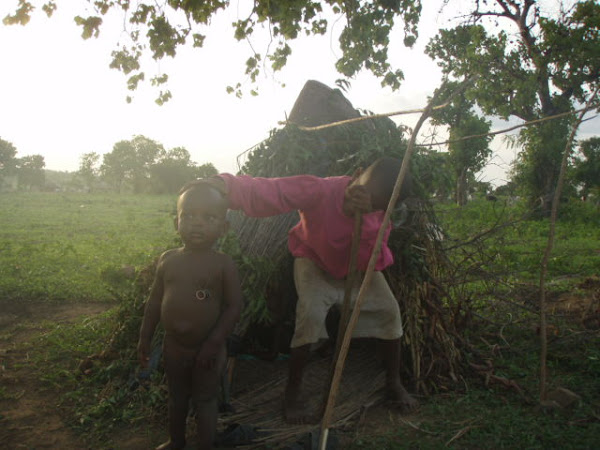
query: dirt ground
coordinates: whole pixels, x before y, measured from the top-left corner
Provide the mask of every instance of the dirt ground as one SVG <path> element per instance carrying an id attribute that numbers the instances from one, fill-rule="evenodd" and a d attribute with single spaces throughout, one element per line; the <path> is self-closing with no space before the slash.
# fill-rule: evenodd
<path id="1" fill-rule="evenodd" d="M 53 304 L 0 302 L 0 440 L 2 448 L 19 449 L 40 449 L 44 448 L 79 449 L 91 448 L 66 423 L 65 418 L 69 418 L 69 411 L 60 410 L 61 395 L 67 393 L 51 387 L 47 383 L 39 379 L 39 372 L 29 361 L 35 340 L 56 326 L 70 324 L 101 313 L 109 308 L 108 304 L 93 303 Z M 362 430 L 366 429 L 371 433 L 384 430 L 396 425 L 399 419 L 395 413 L 382 406 L 373 406 L 363 412 L 360 421 L 355 428 L 341 438 L 346 441 L 350 440 Z M 122 436 L 113 436 L 120 444 L 117 449 L 138 450 L 153 448 L 164 438 L 165 430 L 148 430 L 146 434 L 135 434 L 123 429 Z"/>
<path id="2" fill-rule="evenodd" d="M 107 305 L 91 303 L 81 304 L 22 304 L 15 302 L 2 302 L 0 312 L 0 440 L 3 448 L 19 449 L 46 448 L 82 449 L 86 446 L 65 424 L 62 419 L 62 414 L 58 409 L 60 393 L 50 388 L 42 381 L 37 378 L 37 372 L 29 364 L 29 354 L 32 349 L 32 340 L 48 331 L 55 324 L 67 324 L 85 317 L 101 313 L 107 309 Z"/>
<path id="3" fill-rule="evenodd" d="M 50 388 L 47 383 L 38 378 L 38 370 L 29 363 L 29 356 L 36 338 L 46 333 L 58 324 L 65 325 L 105 312 L 110 305 L 96 303 L 38 304 L 0 301 L 0 447 L 14 449 L 60 448 L 65 449 L 84 449 L 90 447 L 65 423 L 64 418 L 69 417 L 69 411 L 60 411 L 60 389 Z M 558 296 L 549 300 L 549 311 L 572 314 L 592 329 L 600 328 L 600 311 L 598 307 L 600 299 L 600 280 L 588 280 L 591 286 L 582 286 L 584 293 Z M 406 418 L 380 404 L 364 410 L 358 423 L 341 437 L 342 442 L 347 442 L 365 431 L 371 435 L 397 428 Z M 122 443 L 116 448 L 133 450 L 153 448 L 165 434 L 164 430 L 150 430 L 144 435 L 134 434 L 124 429 L 116 441 Z"/>

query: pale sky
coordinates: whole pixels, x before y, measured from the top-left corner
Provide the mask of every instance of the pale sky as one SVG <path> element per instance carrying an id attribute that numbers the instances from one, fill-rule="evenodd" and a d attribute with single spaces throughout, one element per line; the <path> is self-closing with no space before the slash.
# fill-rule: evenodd
<path id="1" fill-rule="evenodd" d="M 293 53 L 285 69 L 275 74 L 270 72 L 260 75 L 259 96 L 245 95 L 241 100 L 225 92 L 226 86 L 243 80 L 244 62 L 250 55 L 248 43 L 234 41 L 230 24 L 238 14 L 235 7 L 213 19 L 203 49 L 180 49 L 176 57 L 145 66 L 148 80 L 157 69 L 168 72 L 173 98 L 162 106 L 155 105 L 156 91 L 146 85 L 138 89 L 131 104 L 126 104 L 126 78 L 121 72 L 109 69 L 110 53 L 125 36 L 121 33 L 123 19 L 115 16 L 105 19 L 99 39 L 83 40 L 72 18 L 78 14 L 84 15 L 85 1 L 58 2 L 58 9 L 50 20 L 40 10 L 26 27 L 0 25 L 0 137 L 16 146 L 18 157 L 34 154 L 44 155 L 47 169 L 77 171 L 82 153 L 94 152 L 103 154 L 111 151 L 116 142 L 143 135 L 160 143 L 167 149 L 184 146 L 199 165 L 211 161 L 219 171 L 236 172 L 236 156 L 268 137 L 269 133 L 290 111 L 305 82 L 312 78 L 333 87 L 340 76 L 333 68 L 339 54 L 336 37 L 303 38 L 291 44 Z M 404 71 L 405 79 L 399 91 L 382 88 L 378 79 L 366 73 L 359 75 L 345 95 L 355 107 L 381 113 L 424 107 L 440 80 L 440 70 L 423 52 L 423 47 L 438 28 L 449 27 L 448 14 L 439 14 L 441 0 L 425 2 L 417 45 L 411 51 L 400 45 L 403 35 L 399 29 L 389 54 L 392 64 Z M 492 165 L 485 172 L 482 178 L 503 185 L 504 174 L 516 152 L 504 149 L 499 138 L 493 143 L 497 151 Z M 0 4 L 0 18 L 12 13 L 18 0 L 3 0 Z M 397 123 L 414 125 L 418 115 L 394 117 Z M 600 130 L 600 120 L 586 124 L 587 133 L 597 135 Z M 254 43 L 256 51 L 265 54 L 258 40 Z M 333 31 L 334 35 L 341 30 L 339 24 Z M 429 132 L 425 126 L 421 134 Z"/>

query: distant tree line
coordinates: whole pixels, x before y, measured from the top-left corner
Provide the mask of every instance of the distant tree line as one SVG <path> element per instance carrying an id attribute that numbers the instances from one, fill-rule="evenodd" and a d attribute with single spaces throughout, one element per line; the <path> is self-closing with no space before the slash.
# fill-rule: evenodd
<path id="1" fill-rule="evenodd" d="M 116 142 L 111 152 L 101 155 L 95 152 L 84 153 L 80 158 L 79 170 L 58 181 L 49 179 L 46 175 L 44 156 L 38 155 L 17 157 L 17 150 L 12 143 L 0 138 L 0 191 L 59 190 L 72 190 L 86 192 L 104 192 L 166 194 L 175 193 L 188 181 L 217 174 L 217 170 L 212 163 L 198 164 L 191 160 L 190 154 L 184 147 L 177 147 L 167 150 L 160 143 L 139 134 L 132 139 Z M 449 146 L 448 151 L 437 151 L 426 148 L 420 149 L 420 164 L 427 170 L 419 170 L 419 182 L 427 196 L 447 200 L 452 198 L 460 205 L 464 205 L 470 195 L 523 195 L 525 190 L 518 171 L 512 171 L 510 182 L 495 189 L 489 183 L 477 181 L 476 175 L 485 165 L 490 154 L 487 137 L 472 141 L 461 141 Z M 566 191 L 566 195 L 577 196 L 586 201 L 590 196 L 600 200 L 600 136 L 578 141 L 577 150 L 570 161 Z M 452 107 L 434 117 L 436 123 L 449 125 L 450 135 L 454 137 L 484 132 L 489 129 L 489 123 L 470 112 L 472 104 L 467 102 L 457 107 L 464 99 L 459 99 Z"/>
<path id="2" fill-rule="evenodd" d="M 211 162 L 200 165 L 192 161 L 189 151 L 182 147 L 177 147 L 167 150 L 159 143 L 144 136 L 139 135 L 130 140 L 119 141 L 115 144 L 111 152 L 104 154 L 101 164 L 99 154 L 92 152 L 83 154 L 80 159 L 80 166 L 77 177 L 85 190 L 90 191 L 101 189 L 118 192 L 147 193 L 163 194 L 168 193 L 175 193 L 188 181 L 217 174 L 217 170 Z"/>
<path id="3" fill-rule="evenodd" d="M 19 190 L 43 189 L 45 184 L 45 161 L 43 155 L 31 155 L 18 158 L 16 149 L 13 144 L 0 138 L 0 191 L 21 189 Z"/>
<path id="4" fill-rule="evenodd" d="M 216 168 L 210 163 L 199 165 L 191 160 L 190 152 L 181 146 L 166 151 L 162 144 L 143 136 L 136 136 L 130 140 L 119 141 L 113 147 L 112 151 L 102 156 L 94 151 L 81 155 L 79 170 L 72 175 L 67 182 L 58 183 L 46 180 L 44 157 L 38 154 L 17 158 L 17 150 L 13 144 L 0 138 L 0 190 L 5 191 L 52 190 L 73 190 L 87 192 L 107 191 L 111 192 L 150 193 L 158 194 L 175 193 L 188 181 L 217 174 Z"/>

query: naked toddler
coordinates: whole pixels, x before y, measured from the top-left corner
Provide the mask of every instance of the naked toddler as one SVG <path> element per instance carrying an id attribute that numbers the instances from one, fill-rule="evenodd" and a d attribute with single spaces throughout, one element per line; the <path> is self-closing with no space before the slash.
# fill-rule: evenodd
<path id="1" fill-rule="evenodd" d="M 227 198 L 215 187 L 201 181 L 195 181 L 183 187 L 177 202 L 177 229 L 184 247 L 169 250 L 161 255 L 158 262 L 154 281 L 145 308 L 138 346 L 138 355 L 143 368 L 148 365 L 152 337 L 159 320 L 165 331 L 163 347 L 164 363 L 169 393 L 168 413 L 169 417 L 169 441 L 161 445 L 156 449 L 183 449 L 186 444 L 186 421 L 190 396 L 195 407 L 199 449 L 211 449 L 215 437 L 218 412 L 218 397 L 221 375 L 226 363 L 226 341 L 240 315 L 242 300 L 241 288 L 237 269 L 231 257 L 213 250 L 215 241 L 227 231 L 226 213 L 228 205 Z"/>

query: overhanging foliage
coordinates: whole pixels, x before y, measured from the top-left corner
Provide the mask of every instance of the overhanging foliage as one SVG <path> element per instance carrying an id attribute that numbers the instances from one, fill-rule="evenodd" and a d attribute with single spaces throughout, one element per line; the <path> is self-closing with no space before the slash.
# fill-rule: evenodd
<path id="1" fill-rule="evenodd" d="M 322 2 L 307 0 L 258 0 L 245 5 L 218 0 L 165 0 L 158 2 L 146 0 L 135 2 L 128 0 L 96 0 L 91 3 L 94 12 L 73 18 L 81 28 L 83 39 L 96 38 L 100 35 L 105 15 L 114 12 L 122 13 L 129 41 L 113 51 L 110 67 L 121 71 L 128 76 L 127 85 L 130 90 L 135 90 L 140 82 L 145 81 L 146 75 L 141 63 L 142 56 L 147 53 L 157 60 L 175 56 L 181 47 L 189 44 L 198 48 L 203 46 L 206 36 L 210 33 L 211 21 L 220 11 L 229 8 L 238 8 L 237 20 L 232 23 L 232 37 L 239 41 L 246 40 L 251 42 L 261 29 L 266 30 L 268 41 L 263 53 L 249 46 L 249 56 L 245 64 L 245 74 L 254 86 L 249 90 L 252 95 L 257 95 L 255 83 L 258 76 L 267 65 L 274 71 L 282 70 L 292 53 L 290 43 L 302 35 L 324 35 L 336 24 L 344 23 L 339 40 L 341 56 L 334 66 L 343 76 L 351 78 L 364 68 L 383 80 L 382 84 L 397 89 L 403 77 L 402 71 L 392 67 L 387 59 L 391 32 L 398 18 L 403 22 L 404 44 L 410 48 L 417 38 L 417 27 L 421 11 L 421 2 L 417 0 L 383 1 L 361 1 L 329 0 Z M 4 24 L 26 25 L 35 11 L 33 1 L 19 0 L 15 13 L 4 18 Z M 49 17 L 58 9 L 58 0 L 48 0 L 40 7 Z M 151 85 L 162 86 L 168 81 L 168 75 L 164 74 L 150 78 Z M 169 89 L 160 92 L 157 101 L 160 105 L 171 98 Z M 242 82 L 227 88 L 228 92 L 242 96 Z"/>

